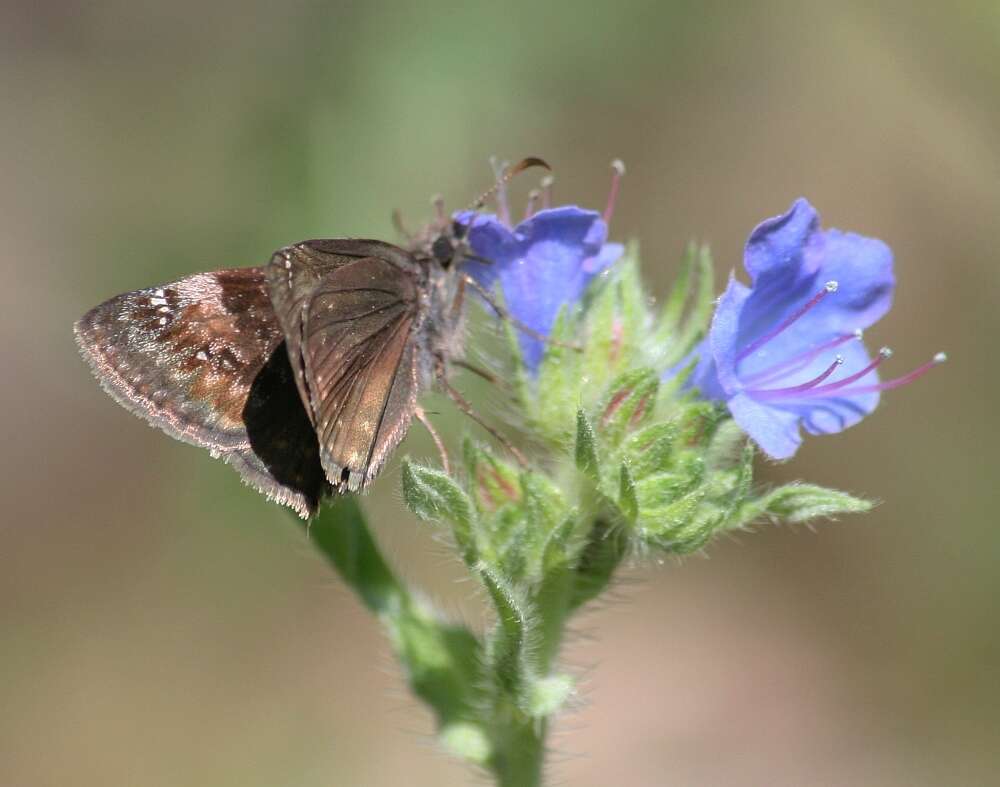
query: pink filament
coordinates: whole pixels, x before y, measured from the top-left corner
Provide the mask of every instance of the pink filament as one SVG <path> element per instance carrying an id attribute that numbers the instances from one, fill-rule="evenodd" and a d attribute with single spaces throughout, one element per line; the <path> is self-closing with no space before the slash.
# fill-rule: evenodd
<path id="1" fill-rule="evenodd" d="M 837 290 L 837 282 L 831 280 L 819 292 L 775 328 L 750 344 L 739 353 L 736 358 L 737 362 L 745 358 L 778 336 L 818 304 L 829 294 Z"/>
<path id="2" fill-rule="evenodd" d="M 817 347 L 776 364 L 747 377 L 743 382 L 757 384 L 771 382 L 794 373 L 805 367 L 809 363 L 821 354 L 853 339 L 861 339 L 861 331 L 853 333 L 841 335 Z"/>
<path id="3" fill-rule="evenodd" d="M 551 208 L 554 179 L 552 175 L 547 175 L 541 180 L 542 198 L 542 208 L 547 209 Z"/>
<path id="4" fill-rule="evenodd" d="M 844 361 L 842 357 L 838 356 L 823 372 L 814 378 L 804 383 L 794 386 L 775 389 L 748 389 L 747 392 L 757 398 L 775 398 L 788 396 L 805 392 L 812 393 L 818 385 L 830 376 Z"/>
<path id="5" fill-rule="evenodd" d="M 603 219 L 606 225 L 610 225 L 610 222 L 613 215 L 616 202 L 619 192 L 621 179 L 625 172 L 625 168 L 623 162 L 616 158 L 611 164 L 613 171 L 612 182 L 608 200 L 605 210 L 603 214 Z"/>
<path id="6" fill-rule="evenodd" d="M 854 382 L 862 378 L 874 370 L 885 360 L 892 355 L 888 348 L 883 348 L 875 359 L 862 369 L 841 380 L 813 389 L 807 393 L 811 396 L 822 395 L 842 389 Z"/>
<path id="7" fill-rule="evenodd" d="M 497 205 L 497 215 L 503 225 L 509 228 L 511 227 L 509 206 L 507 198 L 506 185 L 504 177 L 507 166 L 507 162 L 501 162 L 495 157 L 491 157 L 490 162 L 493 169 L 497 185 L 495 193 L 495 198 Z"/>
<path id="8" fill-rule="evenodd" d="M 524 217 L 525 221 L 533 216 L 535 212 L 541 195 L 538 190 L 532 190 L 528 195 Z"/>
<path id="9" fill-rule="evenodd" d="M 943 353 L 939 353 L 932 359 L 905 375 L 894 379 L 876 384 L 844 389 L 840 393 L 850 396 L 889 390 L 906 385 L 920 378 L 931 369 L 944 362 L 946 358 Z"/>

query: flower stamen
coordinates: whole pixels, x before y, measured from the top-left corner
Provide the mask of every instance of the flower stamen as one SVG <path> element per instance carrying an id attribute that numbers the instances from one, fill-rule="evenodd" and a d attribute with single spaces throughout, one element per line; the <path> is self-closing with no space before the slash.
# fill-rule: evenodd
<path id="1" fill-rule="evenodd" d="M 553 187 L 555 179 L 553 175 L 547 175 L 542 178 L 540 183 L 542 194 L 542 209 L 551 209 L 553 193 Z"/>
<path id="2" fill-rule="evenodd" d="M 933 368 L 947 361 L 947 355 L 943 352 L 939 352 L 929 361 L 923 364 L 912 371 L 900 377 L 876 384 L 842 389 L 841 394 L 850 396 L 885 391 L 904 386 L 920 378 Z"/>
<path id="3" fill-rule="evenodd" d="M 794 386 L 775 389 L 747 389 L 747 393 L 757 398 L 779 398 L 806 392 L 811 392 L 821 383 L 825 380 L 838 368 L 844 363 L 844 358 L 839 355 L 823 372 L 807 382 Z"/>
<path id="4" fill-rule="evenodd" d="M 832 280 L 827 282 L 819 292 L 775 328 L 752 342 L 737 354 L 735 361 L 739 362 L 778 336 L 823 300 L 828 295 L 838 290 L 838 282 Z"/>
<path id="5" fill-rule="evenodd" d="M 541 196 L 541 192 L 537 189 L 532 189 L 529 193 L 527 199 L 524 217 L 524 220 L 531 218 L 535 212 Z"/>
<path id="6" fill-rule="evenodd" d="M 606 225 L 610 225 L 620 188 L 621 180 L 625 173 L 625 164 L 619 159 L 615 159 L 610 163 L 613 171 L 611 187 L 606 207 L 603 215 L 603 219 Z"/>
<path id="7" fill-rule="evenodd" d="M 866 376 L 873 371 L 885 360 L 891 357 L 893 353 L 889 347 L 884 347 L 879 350 L 877 357 L 860 371 L 856 372 L 841 380 L 810 390 L 807 395 L 822 395 L 842 389 Z"/>
<path id="8" fill-rule="evenodd" d="M 760 384 L 774 382 L 801 370 L 817 357 L 826 351 L 837 347 L 849 341 L 863 339 L 863 332 L 860 328 L 851 333 L 838 336 L 826 343 L 781 362 L 770 366 L 756 373 L 746 377 L 745 382 L 751 384 Z"/>
<path id="9" fill-rule="evenodd" d="M 499 160 L 497 156 L 491 156 L 489 160 L 491 166 L 494 172 L 496 182 L 495 191 L 495 198 L 497 205 L 497 215 L 501 223 L 505 226 L 511 228 L 510 213 L 507 197 L 505 174 L 508 166 L 508 162 Z"/>

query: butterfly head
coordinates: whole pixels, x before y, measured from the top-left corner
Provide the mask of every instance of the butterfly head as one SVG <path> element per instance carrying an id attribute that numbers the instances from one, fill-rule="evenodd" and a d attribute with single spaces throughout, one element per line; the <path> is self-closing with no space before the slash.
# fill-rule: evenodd
<path id="1" fill-rule="evenodd" d="M 422 232 L 415 236 L 402 232 L 410 238 L 411 250 L 428 262 L 447 269 L 467 260 L 489 263 L 490 261 L 472 254 L 467 237 L 472 215 L 483 207 L 486 201 L 506 185 L 516 174 L 533 167 L 551 168 L 543 160 L 536 158 L 526 158 L 501 172 L 493 186 L 482 194 L 466 209 L 456 214 L 456 218 L 449 218 L 445 211 L 443 200 L 439 195 L 432 200 L 437 212 L 435 218 Z M 402 229 L 397 213 L 394 217 L 398 228 Z"/>
<path id="2" fill-rule="evenodd" d="M 427 256 L 442 267 L 446 269 L 461 261 L 469 249 L 466 238 L 468 226 L 455 220 L 448 225 L 440 230 L 431 238 L 427 251 Z"/>

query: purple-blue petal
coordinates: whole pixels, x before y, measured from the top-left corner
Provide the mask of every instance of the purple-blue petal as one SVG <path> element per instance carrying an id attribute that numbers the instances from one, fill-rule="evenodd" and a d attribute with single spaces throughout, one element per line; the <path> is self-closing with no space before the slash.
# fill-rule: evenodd
<path id="1" fill-rule="evenodd" d="M 820 231 L 817 213 L 805 199 L 798 199 L 786 214 L 764 222 L 755 229 L 747 243 L 745 265 L 753 281 L 753 297 L 744 310 L 741 327 L 741 346 L 745 347 L 799 309 L 824 288 L 827 282 L 836 281 L 839 287 L 783 333 L 782 341 L 799 346 L 809 341 L 821 342 L 843 334 L 866 328 L 882 317 L 890 309 L 894 284 L 892 251 L 880 240 L 834 230 Z"/>
<path id="2" fill-rule="evenodd" d="M 786 213 L 763 221 L 751 232 L 746 245 L 744 259 L 746 269 L 756 287 L 760 278 L 797 276 L 803 264 L 804 251 L 819 227 L 819 217 L 812 205 L 804 198 L 798 198 Z"/>
<path id="3" fill-rule="evenodd" d="M 490 260 L 492 265 L 469 261 L 466 270 L 484 286 L 492 289 L 499 282 L 507 308 L 514 317 L 540 333 L 549 334 L 561 307 L 578 302 L 592 278 L 622 256 L 623 248 L 620 244 L 606 244 L 607 228 L 599 213 L 572 206 L 564 206 L 540 211 L 510 230 L 494 216 L 477 216 L 466 213 L 455 215 L 456 220 L 469 226 L 468 240 L 474 254 Z M 521 333 L 520 339 L 524 360 L 529 368 L 536 368 L 544 351 L 543 342 Z"/>
<path id="4" fill-rule="evenodd" d="M 677 364 L 664 375 L 663 379 L 668 379 L 681 372 L 688 366 L 693 358 L 697 357 L 698 362 L 685 388 L 692 388 L 697 389 L 703 399 L 714 401 L 725 401 L 728 397 L 719 380 L 717 368 L 709 346 L 707 337 L 696 347 L 694 351 Z"/>
<path id="5" fill-rule="evenodd" d="M 736 393 L 741 387 L 737 369 L 737 355 L 741 338 L 741 316 L 748 301 L 752 296 L 752 290 L 741 283 L 731 274 L 727 288 L 718 301 L 711 325 L 708 339 L 720 387 L 729 395 Z"/>
<path id="6" fill-rule="evenodd" d="M 850 389 L 879 383 L 878 372 L 873 370 L 852 383 L 822 396 L 803 394 L 790 394 L 777 398 L 762 399 L 760 404 L 794 415 L 804 428 L 812 434 L 834 434 L 854 425 L 876 408 L 880 397 L 878 392 L 851 394 Z M 814 379 L 827 369 L 837 354 L 844 360 L 843 364 L 820 385 L 832 385 L 866 368 L 872 360 L 860 339 L 852 341 L 818 356 L 805 366 L 778 379 L 754 384 L 744 379 L 749 394 L 753 395 L 753 390 L 790 388 Z"/>
<path id="7" fill-rule="evenodd" d="M 833 434 L 854 425 L 878 405 L 879 393 L 850 393 L 879 382 L 875 370 L 840 388 L 827 388 L 866 368 L 871 362 L 863 343 L 852 335 L 875 322 L 890 309 L 894 284 L 892 253 L 882 241 L 836 230 L 820 230 L 818 214 L 806 200 L 798 199 L 786 214 L 765 221 L 751 233 L 746 247 L 745 264 L 753 285 L 749 288 L 732 278 L 718 303 L 707 341 L 710 352 L 703 352 L 692 381 L 706 398 L 724 400 L 735 420 L 768 455 L 778 460 L 792 457 L 801 442 L 800 427 L 814 434 Z M 829 281 L 837 281 L 837 289 L 816 299 Z M 844 362 L 831 373 L 827 372 L 839 354 Z"/>
<path id="8" fill-rule="evenodd" d="M 728 408 L 735 421 L 770 458 L 778 460 L 790 459 L 802 443 L 798 425 L 800 416 L 795 412 L 769 406 L 754 399 L 745 393 L 739 393 L 729 399 L 727 403 Z"/>
<path id="9" fill-rule="evenodd" d="M 584 273 L 594 275 L 601 273 L 608 268 L 622 256 L 624 252 L 624 245 L 619 243 L 605 243 L 601 248 L 597 255 L 584 260 L 582 267 Z"/>

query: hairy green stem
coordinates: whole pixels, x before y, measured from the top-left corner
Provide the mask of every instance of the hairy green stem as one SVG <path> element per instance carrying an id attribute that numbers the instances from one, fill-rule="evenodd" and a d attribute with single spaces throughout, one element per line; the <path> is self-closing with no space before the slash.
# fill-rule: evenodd
<path id="1" fill-rule="evenodd" d="M 505 731 L 501 740 L 496 741 L 497 750 L 489 765 L 498 787 L 540 787 L 542 780 L 547 722 L 543 720 L 537 721 L 522 717 L 511 724 Z"/>

